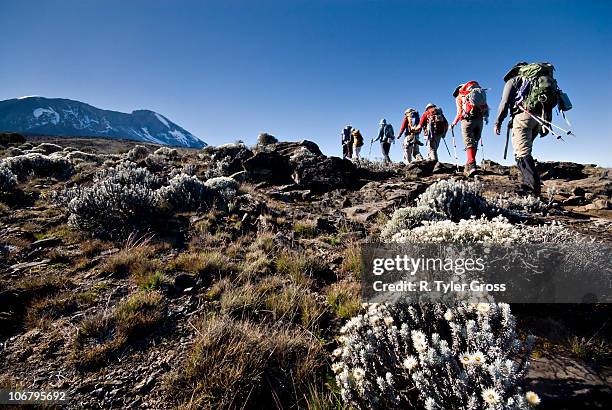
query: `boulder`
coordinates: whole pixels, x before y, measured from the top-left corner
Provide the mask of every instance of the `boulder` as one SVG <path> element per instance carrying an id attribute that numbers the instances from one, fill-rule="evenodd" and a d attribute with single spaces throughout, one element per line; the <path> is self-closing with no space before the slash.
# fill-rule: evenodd
<path id="1" fill-rule="evenodd" d="M 22 144 L 26 143 L 26 140 L 24 136 L 20 134 L 13 132 L 4 132 L 0 133 L 0 145 L 9 146 L 7 145 L 14 144 Z"/>
<path id="2" fill-rule="evenodd" d="M 366 203 L 343 209 L 342 211 L 346 216 L 350 220 L 354 222 L 363 223 L 373 220 L 379 213 L 391 210 L 396 204 L 392 201 L 382 201 L 378 202 L 374 202 Z"/>
<path id="3" fill-rule="evenodd" d="M 544 162 L 538 162 L 537 165 L 542 180 L 555 179 L 573 180 L 585 178 L 589 176 L 583 172 L 586 165 L 569 162 L 559 162 L 548 161 Z"/>
<path id="4" fill-rule="evenodd" d="M 292 182 L 291 177 L 291 171 L 288 158 L 275 151 L 259 151 L 242 163 L 244 169 L 247 173 L 247 179 L 252 182 L 267 182 L 271 184 L 287 184 Z"/>
<path id="5" fill-rule="evenodd" d="M 292 160 L 293 170 L 291 176 L 294 181 L 305 189 L 309 189 L 315 192 L 325 192 L 333 189 L 346 188 L 354 188 L 360 183 L 355 177 L 355 166 L 351 161 L 337 157 L 326 157 L 304 156 L 297 160 Z"/>

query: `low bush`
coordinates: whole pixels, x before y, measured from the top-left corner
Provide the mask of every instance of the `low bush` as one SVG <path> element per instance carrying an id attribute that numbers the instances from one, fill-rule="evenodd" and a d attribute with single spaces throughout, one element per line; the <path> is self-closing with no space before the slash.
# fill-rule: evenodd
<path id="1" fill-rule="evenodd" d="M 56 157 L 52 157 L 36 153 L 27 153 L 29 154 L 20 155 L 4 159 L 0 164 L 10 169 L 19 179 L 24 180 L 30 176 L 47 177 L 52 177 L 64 179 L 70 176 L 74 170 L 72 164 L 67 159 Z"/>
<path id="2" fill-rule="evenodd" d="M 204 182 L 205 186 L 211 189 L 216 192 L 217 198 L 219 198 L 224 205 L 230 204 L 238 193 L 239 187 L 239 183 L 232 178 L 222 176 L 209 179 Z"/>
<path id="3" fill-rule="evenodd" d="M 129 160 L 134 162 L 139 161 L 144 159 L 150 154 L 150 150 L 146 147 L 141 145 L 137 145 L 132 148 L 132 149 L 128 151 L 127 155 L 126 155 Z"/>
<path id="4" fill-rule="evenodd" d="M 163 146 L 154 151 L 155 156 L 156 155 L 166 157 L 169 159 L 176 159 L 180 156 L 177 149 L 172 148 L 164 146 Z"/>
<path id="5" fill-rule="evenodd" d="M 126 235 L 134 231 L 147 231 L 154 223 L 159 221 L 163 211 L 159 206 L 160 198 L 154 189 L 159 183 L 158 179 L 145 169 L 120 166 L 103 171 L 97 175 L 92 185 L 83 188 L 79 187 L 65 191 L 56 197 L 57 201 L 66 203 L 70 214 L 69 223 L 79 229 L 87 231 L 97 236 L 117 237 Z"/>
<path id="6" fill-rule="evenodd" d="M 40 143 L 36 148 L 40 150 L 43 150 L 46 154 L 50 154 L 56 152 L 62 151 L 63 149 L 64 148 L 59 145 L 50 143 Z"/>
<path id="7" fill-rule="evenodd" d="M 278 141 L 278 139 L 272 135 L 267 133 L 262 133 L 258 135 L 257 143 L 260 145 L 267 145 L 271 144 L 279 142 Z"/>
<path id="8" fill-rule="evenodd" d="M 162 187 L 159 191 L 160 196 L 163 201 L 174 210 L 181 211 L 193 211 L 201 209 L 207 209 L 212 204 L 214 196 L 214 191 L 199 180 L 197 177 L 184 174 L 180 174 L 171 179 L 168 186 Z"/>
<path id="9" fill-rule="evenodd" d="M 449 219 L 456 221 L 463 219 L 468 219 L 473 216 L 479 216 L 487 210 L 487 205 L 486 200 L 482 197 L 480 185 L 473 182 L 451 180 L 441 180 L 429 186 L 418 198 L 416 202 L 416 207 L 428 207 L 437 213 L 442 213 Z"/>
<path id="10" fill-rule="evenodd" d="M 11 192 L 16 188 L 17 184 L 17 178 L 15 175 L 8 167 L 0 165 L 0 193 L 7 193 Z"/>

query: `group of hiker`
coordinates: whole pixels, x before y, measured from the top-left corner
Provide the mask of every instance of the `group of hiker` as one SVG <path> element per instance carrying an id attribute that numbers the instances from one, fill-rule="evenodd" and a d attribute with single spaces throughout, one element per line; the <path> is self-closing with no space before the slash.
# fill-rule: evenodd
<path id="1" fill-rule="evenodd" d="M 553 75 L 554 67 L 548 63 L 531 63 L 521 62 L 514 65 L 503 78 L 505 84 L 494 125 L 494 133 L 500 136 L 502 124 L 509 111 L 511 118 L 508 124 L 504 157 L 506 157 L 510 134 L 516 162 L 522 176 L 524 193 L 540 195 L 541 183 L 532 154 L 533 141 L 539 135 L 544 136 L 548 134 L 561 138 L 552 128 L 558 129 L 569 135 L 573 133 L 552 123 L 552 112 L 555 107 L 564 115 L 572 106 L 568 96 L 559 89 Z M 389 155 L 392 144 L 403 136 L 403 159 L 406 164 L 424 160 L 418 147 L 425 145 L 427 149 L 427 161 L 438 161 L 438 148 L 442 140 L 450 156 L 450 150 L 445 138 L 449 128 L 449 123 L 440 107 L 429 103 L 421 117 L 415 108 L 406 108 L 400 130 L 396 137 L 392 125 L 384 118 L 380 120 L 378 135 L 369 143 L 380 142 L 383 158 L 386 163 L 392 162 Z M 482 133 L 484 125 L 489 122 L 489 108 L 486 97 L 487 89 L 483 88 L 475 80 L 456 86 L 452 94 L 455 99 L 456 115 L 450 124 L 455 159 L 457 163 L 456 146 L 454 128 L 459 122 L 467 159 L 464 168 L 464 174 L 469 178 L 477 173 L 476 157 L 479 141 L 482 147 Z M 342 131 L 341 136 L 344 158 L 360 161 L 360 152 L 365 140 L 360 131 L 348 124 Z M 418 138 L 423 133 L 424 143 Z"/>

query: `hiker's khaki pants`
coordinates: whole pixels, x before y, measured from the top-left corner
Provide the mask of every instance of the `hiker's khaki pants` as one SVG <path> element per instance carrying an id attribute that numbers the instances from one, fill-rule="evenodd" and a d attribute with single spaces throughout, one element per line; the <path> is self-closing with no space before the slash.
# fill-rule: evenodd
<path id="1" fill-rule="evenodd" d="M 466 150 L 469 148 L 478 148 L 478 143 L 481 137 L 483 128 L 483 118 L 474 118 L 472 119 L 461 119 L 461 129 L 464 145 Z"/>
<path id="2" fill-rule="evenodd" d="M 437 150 L 439 146 L 440 142 L 441 139 L 443 135 L 441 134 L 431 137 L 430 136 L 427 140 L 428 154 L 428 160 L 437 161 L 438 159 Z"/>
<path id="3" fill-rule="evenodd" d="M 524 112 L 518 113 L 520 114 L 515 115 L 512 121 L 512 142 L 515 158 L 523 158 L 529 155 L 531 155 L 532 151 L 533 142 L 539 133 L 540 129 L 539 123 L 528 114 Z"/>
<path id="4" fill-rule="evenodd" d="M 419 146 L 417 142 L 417 136 L 413 135 L 408 135 L 404 137 L 403 145 L 404 153 L 403 157 L 405 165 L 407 165 L 411 162 L 413 157 L 417 159 L 421 156 L 419 150 Z"/>
<path id="5" fill-rule="evenodd" d="M 354 146 L 353 152 L 354 154 L 355 159 L 359 160 L 360 158 L 360 153 L 362 146 Z"/>

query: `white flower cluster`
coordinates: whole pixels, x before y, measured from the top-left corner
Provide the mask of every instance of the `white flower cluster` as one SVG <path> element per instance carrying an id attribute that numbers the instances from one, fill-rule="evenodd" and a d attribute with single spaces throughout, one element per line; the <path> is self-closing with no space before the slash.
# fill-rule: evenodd
<path id="1" fill-rule="evenodd" d="M 49 156 L 38 153 L 27 153 L 27 154 L 15 156 L 3 159 L 0 165 L 8 168 L 20 179 L 24 179 L 32 175 L 42 177 L 49 176 L 59 178 L 64 178 L 70 176 L 74 170 L 72 164 L 66 159 L 56 153 Z"/>
<path id="2" fill-rule="evenodd" d="M 137 161 L 145 159 L 150 153 L 150 151 L 147 147 L 140 145 L 135 145 L 127 154 L 127 158 L 131 161 Z"/>
<path id="3" fill-rule="evenodd" d="M 512 196 L 507 193 L 503 194 L 500 194 L 488 200 L 489 206 L 494 207 L 511 212 L 515 211 L 520 211 L 532 213 L 536 212 L 541 213 L 546 211 L 549 207 L 547 203 L 543 202 L 540 198 L 529 195 L 525 196 L 514 195 Z"/>
<path id="4" fill-rule="evenodd" d="M 452 179 L 447 180 L 441 180 L 429 186 L 424 193 L 420 195 L 416 202 L 416 206 L 424 206 L 445 214 L 447 218 L 455 221 L 481 215 L 487 210 L 487 203 L 481 194 L 481 188 L 478 183 L 466 181 L 459 181 Z"/>
<path id="5" fill-rule="evenodd" d="M 341 331 L 340 347 L 333 352 L 334 362 L 332 367 L 344 401 L 355 408 L 399 408 L 458 409 L 496 408 L 525 409 L 536 402 L 533 391 L 524 395 L 519 385 L 527 369 L 533 338 L 529 336 L 524 344 L 515 332 L 515 320 L 507 304 L 466 304 L 450 307 L 438 304 L 410 305 L 398 304 L 369 304 L 366 312 L 348 321 Z"/>
<path id="6" fill-rule="evenodd" d="M 179 211 L 192 211 L 208 207 L 212 201 L 214 195 L 214 191 L 199 180 L 197 177 L 184 174 L 178 174 L 169 181 L 169 185 L 159 189 L 159 194 L 162 200 L 174 210 Z"/>
<path id="7" fill-rule="evenodd" d="M 461 220 L 456 223 L 449 220 L 431 222 L 425 221 L 422 226 L 411 229 L 404 229 L 391 236 L 391 241 L 399 243 L 439 243 L 443 242 L 468 243 L 570 243 L 583 241 L 587 239 L 557 224 L 531 226 L 511 224 L 506 218 L 499 216 L 489 220 L 483 216 L 477 219 Z"/>
<path id="8" fill-rule="evenodd" d="M 8 167 L 0 165 L 0 192 L 10 192 L 14 190 L 17 184 L 17 179 L 15 175 Z"/>

